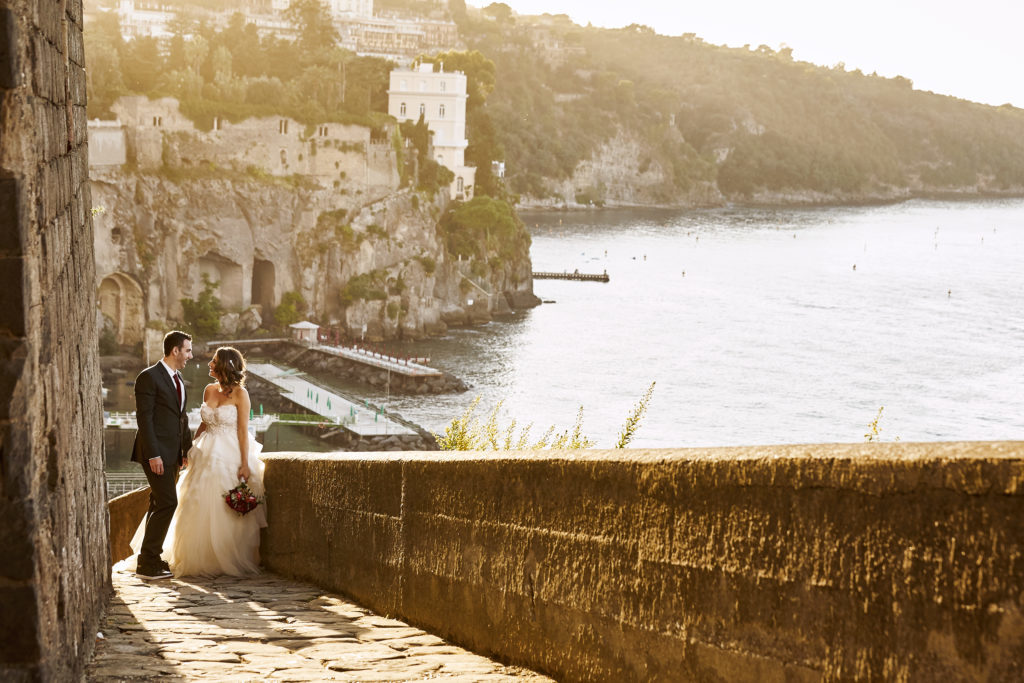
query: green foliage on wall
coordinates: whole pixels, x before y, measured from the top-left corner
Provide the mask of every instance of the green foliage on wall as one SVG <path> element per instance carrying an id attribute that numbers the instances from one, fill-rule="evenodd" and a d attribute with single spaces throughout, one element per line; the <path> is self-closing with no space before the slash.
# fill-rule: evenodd
<path id="1" fill-rule="evenodd" d="M 485 260 L 496 255 L 507 261 L 515 260 L 529 251 L 530 237 L 523 223 L 508 202 L 485 196 L 478 196 L 466 203 L 457 203 L 446 212 L 437 226 L 444 238 L 447 251 L 453 255 Z"/>
<path id="2" fill-rule="evenodd" d="M 418 255 L 414 257 L 422 266 L 426 275 L 431 275 L 435 272 L 437 264 L 436 265 L 436 260 L 431 257 L 423 255 Z"/>
<path id="3" fill-rule="evenodd" d="M 290 291 L 283 294 L 280 304 L 274 310 L 273 315 L 275 323 L 282 328 L 303 320 L 308 310 L 308 305 L 301 293 L 294 291 Z"/>
<path id="4" fill-rule="evenodd" d="M 386 286 L 386 274 L 383 270 L 375 269 L 375 270 L 352 277 L 343 288 L 340 294 L 340 302 L 346 306 L 358 300 L 383 300 L 387 299 Z"/>
<path id="5" fill-rule="evenodd" d="M 181 299 L 185 323 L 188 329 L 203 337 L 209 337 L 218 333 L 220 329 L 220 320 L 224 312 L 221 302 L 214 294 L 220 282 L 212 282 L 206 273 L 202 273 L 203 288 L 197 300 L 186 298 Z"/>

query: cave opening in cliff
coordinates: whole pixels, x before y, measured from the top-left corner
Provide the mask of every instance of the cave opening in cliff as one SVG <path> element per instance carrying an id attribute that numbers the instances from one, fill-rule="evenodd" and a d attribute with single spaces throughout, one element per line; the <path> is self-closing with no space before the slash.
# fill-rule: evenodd
<path id="1" fill-rule="evenodd" d="M 124 346 L 137 344 L 143 341 L 145 318 L 142 288 L 131 276 L 123 273 L 114 273 L 103 278 L 100 284 L 98 294 L 98 306 L 101 314 L 103 329 L 112 331 L 118 344 Z"/>
<path id="2" fill-rule="evenodd" d="M 215 283 L 214 294 L 227 310 L 239 310 L 245 305 L 243 298 L 243 273 L 241 265 L 215 252 L 209 252 L 198 260 L 200 274 L 207 276 L 211 282 Z M 198 297 L 198 291 L 194 294 Z M 201 278 L 196 281 L 201 282 Z"/>
<path id="3" fill-rule="evenodd" d="M 272 262 L 256 259 L 254 262 L 251 295 L 252 304 L 261 306 L 261 315 L 265 321 L 273 312 L 275 304 L 274 296 L 275 284 L 275 269 Z"/>

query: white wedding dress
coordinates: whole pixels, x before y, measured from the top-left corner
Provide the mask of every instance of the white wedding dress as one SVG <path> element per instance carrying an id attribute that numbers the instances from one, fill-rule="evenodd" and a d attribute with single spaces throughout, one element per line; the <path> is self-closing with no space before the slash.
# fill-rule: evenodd
<path id="1" fill-rule="evenodd" d="M 189 463 L 177 483 L 178 504 L 164 543 L 162 558 L 167 561 L 175 577 L 229 575 L 240 576 L 258 573 L 260 527 L 267 526 L 264 502 L 243 517 L 230 508 L 225 501 L 225 494 L 239 483 L 237 474 L 241 461 L 237 432 L 237 406 L 223 405 L 213 408 L 203 402 L 199 412 L 206 428 L 194 442 L 188 455 Z M 259 456 L 262 447 L 250 434 L 247 460 L 251 473 L 247 485 L 259 498 L 264 495 L 263 479 L 264 465 Z M 131 543 L 133 551 L 138 552 L 141 546 L 145 523 L 145 518 Z"/>

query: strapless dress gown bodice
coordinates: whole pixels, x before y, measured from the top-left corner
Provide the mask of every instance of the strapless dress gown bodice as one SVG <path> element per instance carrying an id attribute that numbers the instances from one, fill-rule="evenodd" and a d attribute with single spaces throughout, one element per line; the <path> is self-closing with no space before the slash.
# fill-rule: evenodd
<path id="1" fill-rule="evenodd" d="M 224 430 L 236 431 L 238 422 L 238 412 L 236 407 L 232 405 L 223 405 L 212 407 L 204 402 L 200 408 L 200 415 L 204 423 L 206 423 L 208 431 L 226 431 Z"/>

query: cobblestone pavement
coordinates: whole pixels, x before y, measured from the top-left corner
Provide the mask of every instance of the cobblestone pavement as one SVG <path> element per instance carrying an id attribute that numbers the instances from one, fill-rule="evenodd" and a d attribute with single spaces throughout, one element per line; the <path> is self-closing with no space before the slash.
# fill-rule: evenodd
<path id="1" fill-rule="evenodd" d="M 253 578 L 177 579 L 148 583 L 127 572 L 113 573 L 114 592 L 86 675 L 88 681 L 156 680 L 263 681 L 390 681 L 435 680 L 471 682 L 517 681 L 550 682 L 548 678 L 521 668 L 506 666 L 452 645 L 437 637 L 393 619 L 381 617 L 357 605 L 309 585 L 266 574 Z"/>

